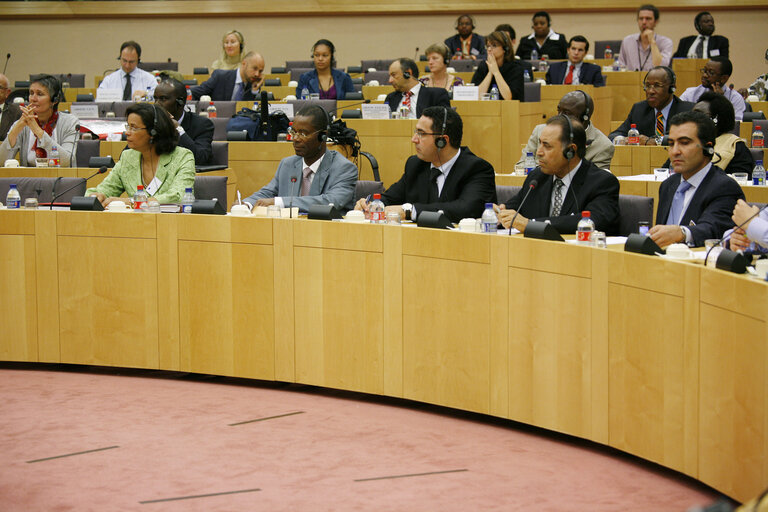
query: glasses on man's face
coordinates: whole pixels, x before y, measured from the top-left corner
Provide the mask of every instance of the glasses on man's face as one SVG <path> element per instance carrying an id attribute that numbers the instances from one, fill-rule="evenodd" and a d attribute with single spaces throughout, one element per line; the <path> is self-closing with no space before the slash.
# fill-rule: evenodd
<path id="1" fill-rule="evenodd" d="M 126 126 L 125 131 L 128 132 L 134 133 L 138 131 L 144 130 L 147 128 L 145 127 L 140 127 L 132 125 L 131 126 L 130 124 Z"/>
<path id="2" fill-rule="evenodd" d="M 668 87 L 668 85 L 664 83 L 649 83 L 647 82 L 643 84 L 644 90 L 662 90 Z"/>
<path id="3" fill-rule="evenodd" d="M 291 128 L 288 131 L 288 133 L 293 140 L 305 140 L 315 134 L 319 133 L 322 130 L 319 130 L 309 133 L 301 131 L 296 131 Z"/>
<path id="4" fill-rule="evenodd" d="M 706 68 L 701 68 L 700 70 L 701 74 L 708 76 L 714 76 L 718 74 L 715 70 L 710 69 Z"/>
<path id="5" fill-rule="evenodd" d="M 437 135 L 441 135 L 443 134 L 430 132 L 425 132 L 419 129 L 416 129 L 413 134 L 419 140 L 428 135 L 432 136 Z"/>

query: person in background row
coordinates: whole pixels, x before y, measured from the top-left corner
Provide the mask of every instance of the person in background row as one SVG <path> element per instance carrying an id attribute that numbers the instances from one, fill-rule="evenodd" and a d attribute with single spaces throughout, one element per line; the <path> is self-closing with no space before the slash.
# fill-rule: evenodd
<path id="1" fill-rule="evenodd" d="M 7 101 L 11 91 L 8 78 L 4 75 L 0 73 L 0 141 L 4 141 L 12 124 L 21 117 L 22 114 L 19 106 L 14 104 L 13 102 Z"/>
<path id="2" fill-rule="evenodd" d="M 201 84 L 191 88 L 191 93 L 194 99 L 199 100 L 202 95 L 209 95 L 213 101 L 252 101 L 256 99 L 264 80 L 263 73 L 265 66 L 264 58 L 258 53 L 251 51 L 246 54 L 241 63 L 239 69 L 231 70 L 214 70 L 210 78 Z"/>
<path id="3" fill-rule="evenodd" d="M 553 84 L 580 85 L 585 84 L 594 85 L 597 87 L 605 85 L 605 80 L 602 74 L 600 66 L 590 63 L 583 62 L 586 55 L 589 50 L 589 42 L 584 36 L 578 35 L 571 38 L 568 44 L 568 60 L 563 62 L 555 62 L 551 64 L 546 74 L 546 84 Z"/>
<path id="4" fill-rule="evenodd" d="M 768 73 L 759 76 L 748 88 L 743 88 L 739 89 L 739 93 L 746 99 L 751 93 L 757 96 L 759 101 L 764 101 L 768 100 Z M 765 50 L 765 62 L 768 63 L 768 49 Z"/>
<path id="5" fill-rule="evenodd" d="M 355 91 L 351 77 L 344 71 L 336 69 L 335 47 L 332 42 L 326 39 L 320 39 L 312 46 L 312 58 L 315 69 L 301 75 L 296 88 L 296 97 L 301 99 L 301 92 L 306 88 L 310 94 L 318 93 L 320 99 L 344 99 L 347 93 Z"/>
<path id="6" fill-rule="evenodd" d="M 567 58 L 567 40 L 564 34 L 554 32 L 551 27 L 551 19 L 549 14 L 544 11 L 540 11 L 533 14 L 532 23 L 533 32 L 528 36 L 522 39 L 517 50 L 517 55 L 520 59 L 527 60 L 531 60 L 531 52 L 535 49 L 540 59 L 545 54 L 549 60 L 563 59 Z"/>
<path id="7" fill-rule="evenodd" d="M 715 24 L 713 16 L 708 12 L 704 11 L 698 13 L 694 19 L 694 26 L 699 35 L 692 35 L 681 38 L 673 58 L 694 58 L 729 57 L 729 41 L 726 37 L 718 35 L 712 35 L 715 29 Z"/>
<path id="8" fill-rule="evenodd" d="M 499 24 L 493 31 L 499 31 L 506 32 L 509 37 L 513 47 L 516 45 L 516 33 L 513 27 L 509 24 Z"/>
<path id="9" fill-rule="evenodd" d="M 402 108 L 406 108 L 410 111 L 409 118 L 415 119 L 421 116 L 425 108 L 432 106 L 441 106 L 450 107 L 450 99 L 446 90 L 442 88 L 424 87 L 418 80 L 418 66 L 412 59 L 401 58 L 394 61 L 389 68 L 389 82 L 395 90 L 386 96 L 385 101 L 389 106 L 392 112 L 399 112 Z"/>
<path id="10" fill-rule="evenodd" d="M 499 31 L 491 33 L 486 39 L 488 58 L 479 65 L 472 78 L 472 83 L 478 85 L 480 94 L 490 93 L 494 85 L 498 88 L 500 95 L 499 99 L 506 100 L 523 100 L 524 66 L 515 60 L 511 41 L 507 33 Z"/>
<path id="11" fill-rule="evenodd" d="M 226 70 L 233 70 L 237 69 L 242 61 L 245 54 L 244 39 L 242 34 L 236 30 L 231 30 L 225 34 L 222 40 L 222 51 L 220 57 L 211 64 L 211 70 L 223 69 Z"/>
<path id="12" fill-rule="evenodd" d="M 697 102 L 701 95 L 708 91 L 711 91 L 722 95 L 732 103 L 736 121 L 741 121 L 746 107 L 744 99 L 739 93 L 726 86 L 727 82 L 731 75 L 733 69 L 731 61 L 725 57 L 712 57 L 701 70 L 701 85 L 686 89 L 680 96 L 681 101 Z"/>
<path id="13" fill-rule="evenodd" d="M 485 41 L 483 37 L 473 32 L 475 28 L 474 18 L 468 14 L 458 16 L 455 27 L 458 33 L 451 37 L 447 38 L 444 42 L 449 49 L 454 59 L 463 59 L 482 60 L 486 58 L 485 47 Z"/>
<path id="14" fill-rule="evenodd" d="M 673 50 L 673 41 L 667 37 L 656 34 L 655 29 L 660 17 L 659 11 L 654 5 L 646 4 L 640 7 L 637 12 L 637 22 L 640 32 L 626 36 L 622 42 L 618 61 L 630 71 L 643 71 L 659 66 L 671 66 L 671 61 Z"/>
<path id="15" fill-rule="evenodd" d="M 180 203 L 185 193 L 185 189 L 194 187 L 195 171 L 194 157 L 191 151 L 178 145 L 178 135 L 170 115 L 162 108 L 152 104 L 136 103 L 126 108 L 127 122 L 126 132 L 128 149 L 122 153 L 116 165 L 99 185 L 86 190 L 85 196 L 96 196 L 105 207 L 124 193 L 131 197 L 135 194 L 139 185 L 143 185 L 148 197 L 153 197 L 161 204 Z"/>
<path id="16" fill-rule="evenodd" d="M 152 93 L 157 83 L 154 75 L 138 67 L 142 52 L 141 47 L 136 41 L 125 41 L 120 48 L 120 54 L 118 58 L 121 68 L 104 77 L 98 88 L 100 90 L 113 90 L 117 89 L 122 91 L 122 101 L 129 101 L 146 96 L 148 92 Z"/>
<path id="17" fill-rule="evenodd" d="M 165 77 L 156 87 L 154 97 L 155 103 L 165 109 L 171 116 L 175 122 L 177 131 L 179 135 L 179 146 L 189 149 L 193 152 L 196 165 L 206 165 L 212 160 L 212 143 L 214 132 L 214 123 L 209 119 L 198 115 L 185 109 L 186 97 L 186 87 L 176 79 Z"/>
<path id="18" fill-rule="evenodd" d="M 428 64 L 429 74 L 419 78 L 419 82 L 425 87 L 432 87 L 443 88 L 450 92 L 454 86 L 459 86 L 464 84 L 463 79 L 447 72 L 447 68 L 450 63 L 450 51 L 446 45 L 437 43 L 430 45 L 425 52 Z"/>
<path id="19" fill-rule="evenodd" d="M 36 166 L 36 158 L 50 158 L 52 146 L 57 146 L 60 164 L 63 168 L 75 166 L 78 134 L 78 120 L 76 116 L 58 111 L 59 102 L 65 100 L 59 80 L 51 75 L 42 75 L 29 84 L 29 105 L 20 107 L 21 116 L 11 127 L 5 140 L 0 145 L 0 162 L 14 158 L 18 152 L 21 166 L 32 167 Z"/>

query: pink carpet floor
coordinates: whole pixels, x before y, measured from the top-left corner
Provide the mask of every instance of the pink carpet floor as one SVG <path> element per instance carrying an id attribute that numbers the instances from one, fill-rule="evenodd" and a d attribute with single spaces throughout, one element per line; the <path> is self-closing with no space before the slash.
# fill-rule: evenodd
<path id="1" fill-rule="evenodd" d="M 313 388 L 160 372 L 35 365 L 0 364 L 0 511 L 328 511 L 462 511 L 485 510 L 620 511 L 681 511 L 716 500 L 718 493 L 688 478 L 604 448 L 497 419 L 396 400 Z"/>

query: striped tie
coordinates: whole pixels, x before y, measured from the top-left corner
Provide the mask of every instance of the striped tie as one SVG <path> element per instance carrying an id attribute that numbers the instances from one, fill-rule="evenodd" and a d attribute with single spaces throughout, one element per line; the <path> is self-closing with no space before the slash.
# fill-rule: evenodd
<path id="1" fill-rule="evenodd" d="M 664 117 L 662 112 L 658 111 L 656 118 L 656 124 L 655 133 L 656 137 L 663 137 L 664 135 Z"/>

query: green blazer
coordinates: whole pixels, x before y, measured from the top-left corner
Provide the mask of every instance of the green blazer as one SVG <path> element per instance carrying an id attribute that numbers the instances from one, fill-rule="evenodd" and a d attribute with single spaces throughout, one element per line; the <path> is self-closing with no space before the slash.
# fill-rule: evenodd
<path id="1" fill-rule="evenodd" d="M 194 156 L 190 150 L 177 146 L 172 153 L 160 155 L 156 173 L 156 178 L 162 182 L 154 196 L 161 204 L 180 203 L 187 187 L 194 187 L 195 171 Z M 86 190 L 85 195 L 100 193 L 108 197 L 118 197 L 124 192 L 132 198 L 141 182 L 141 153 L 135 150 L 129 149 L 124 151 L 116 165 L 102 182 L 97 186 Z"/>

